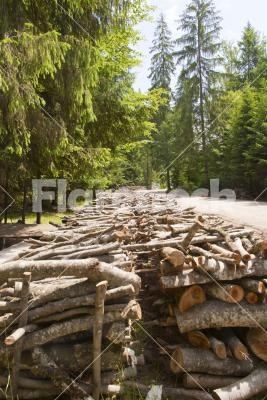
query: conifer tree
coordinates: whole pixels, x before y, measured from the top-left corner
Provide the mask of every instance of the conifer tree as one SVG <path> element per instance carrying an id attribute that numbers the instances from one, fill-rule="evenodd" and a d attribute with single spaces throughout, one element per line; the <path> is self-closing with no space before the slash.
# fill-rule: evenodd
<path id="1" fill-rule="evenodd" d="M 209 175 L 208 158 L 208 150 L 207 135 L 205 131 L 209 121 L 208 104 L 218 76 L 218 67 L 221 61 L 219 51 L 221 46 L 220 35 L 221 28 L 220 23 L 221 19 L 216 10 L 212 0 L 191 0 L 181 17 L 178 29 L 182 33 L 177 40 L 177 44 L 179 48 L 176 54 L 178 64 L 182 66 L 181 78 L 187 79 L 194 90 L 193 98 L 195 113 L 195 128 L 196 134 L 201 134 L 204 163 L 205 183 L 208 184 Z"/>
<path id="2" fill-rule="evenodd" d="M 173 158 L 171 154 L 171 139 L 168 134 L 166 137 L 166 124 L 164 124 L 166 118 L 170 107 L 171 93 L 171 81 L 175 68 L 173 53 L 174 51 L 174 45 L 171 37 L 171 33 L 166 22 L 163 14 L 161 14 L 158 20 L 154 36 L 153 45 L 150 50 L 151 58 L 151 63 L 149 79 L 151 80 L 151 89 L 162 89 L 162 96 L 165 100 L 164 104 L 160 107 L 157 115 L 155 119 L 158 131 L 158 133 L 154 138 L 154 142 L 152 148 L 153 156 L 156 161 L 154 164 L 154 168 L 163 170 L 166 169 L 166 180 L 168 191 L 171 187 L 169 165 Z M 148 165 L 149 163 L 149 148 L 147 153 Z"/>
<path id="3" fill-rule="evenodd" d="M 241 82 L 253 80 L 254 76 L 253 72 L 259 64 L 266 61 L 266 47 L 264 41 L 262 40 L 257 32 L 249 22 L 248 22 L 243 32 L 242 37 L 238 44 L 239 48 L 239 57 L 237 63 L 241 80 Z"/>
<path id="4" fill-rule="evenodd" d="M 161 14 L 157 24 L 154 36 L 153 45 L 150 50 L 150 54 L 152 54 L 151 61 L 150 73 L 149 77 L 151 81 L 151 88 L 162 88 L 169 92 L 171 91 L 170 86 L 172 75 L 175 69 L 175 65 L 173 56 L 174 46 L 171 37 L 171 33 L 166 22 L 163 14 Z"/>

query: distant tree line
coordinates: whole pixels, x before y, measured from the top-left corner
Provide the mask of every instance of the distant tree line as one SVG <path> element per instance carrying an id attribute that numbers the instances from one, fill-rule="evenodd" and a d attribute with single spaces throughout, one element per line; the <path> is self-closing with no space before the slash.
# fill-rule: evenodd
<path id="1" fill-rule="evenodd" d="M 165 91 L 164 95 L 169 101 L 160 109 L 155 120 L 157 131 L 153 136 L 153 143 L 151 147 L 151 156 L 156 177 L 168 188 L 182 187 L 188 190 L 203 186 L 208 187 L 209 179 L 219 178 L 222 186 L 236 190 L 238 195 L 256 198 L 267 186 L 267 62 L 266 41 L 249 23 L 245 26 L 239 43 L 228 43 L 221 40 L 221 19 L 212 0 L 191 0 L 180 18 L 177 30 L 177 37 L 174 41 L 163 15 L 158 20 L 153 44 L 150 73 L 151 89 L 161 88 Z M 171 82 L 175 78 L 177 82 L 176 89 L 172 90 Z"/>

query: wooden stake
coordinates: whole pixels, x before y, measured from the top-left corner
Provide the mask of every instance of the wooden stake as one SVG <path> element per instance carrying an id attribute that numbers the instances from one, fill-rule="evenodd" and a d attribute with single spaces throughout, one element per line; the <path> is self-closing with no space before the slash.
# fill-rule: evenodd
<path id="1" fill-rule="evenodd" d="M 18 383 L 20 367 L 21 356 L 23 344 L 23 340 L 21 338 L 16 344 L 14 348 L 14 352 L 12 369 L 11 376 L 11 392 L 13 400 L 18 398 Z M 22 328 L 27 325 L 28 317 L 28 300 L 30 288 L 31 273 L 26 271 L 23 275 L 23 282 L 21 294 L 21 313 L 19 319 L 19 328 Z"/>
<path id="2" fill-rule="evenodd" d="M 95 322 L 93 330 L 93 360 L 94 358 L 93 367 L 93 383 L 94 381 L 93 397 L 95 400 L 99 400 L 100 395 L 101 391 L 101 349 L 103 324 L 104 314 L 104 305 L 105 297 L 107 289 L 108 281 L 102 281 L 96 285 L 95 313 Z"/>

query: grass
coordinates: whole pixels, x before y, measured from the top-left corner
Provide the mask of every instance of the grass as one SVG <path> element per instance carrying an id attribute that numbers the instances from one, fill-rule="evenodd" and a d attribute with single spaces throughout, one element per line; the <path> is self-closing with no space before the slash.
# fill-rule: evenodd
<path id="1" fill-rule="evenodd" d="M 44 224 L 48 224 L 50 221 L 57 224 L 61 224 L 61 221 L 64 216 L 69 215 L 73 215 L 73 213 L 71 212 L 60 213 L 56 212 L 43 212 L 41 218 L 41 223 Z M 29 213 L 26 213 L 26 224 L 32 224 L 36 223 L 36 213 L 31 212 L 27 212 Z M 9 215 L 7 222 L 10 223 L 16 223 L 21 219 L 20 215 L 14 213 L 14 214 Z"/>

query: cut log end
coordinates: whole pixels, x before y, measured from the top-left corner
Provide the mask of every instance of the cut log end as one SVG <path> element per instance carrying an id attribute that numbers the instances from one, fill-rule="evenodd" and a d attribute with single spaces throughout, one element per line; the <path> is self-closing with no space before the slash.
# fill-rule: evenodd
<path id="1" fill-rule="evenodd" d="M 178 301 L 178 308 L 180 312 L 184 312 L 188 310 L 194 306 L 194 305 L 198 305 L 204 303 L 206 300 L 206 296 L 204 291 L 202 287 L 198 285 L 193 285 L 185 290 L 181 297 Z"/>
<path id="2" fill-rule="evenodd" d="M 180 267 L 184 264 L 185 260 L 185 256 L 183 252 L 177 249 L 169 247 L 164 247 L 161 251 L 161 253 L 165 260 L 166 260 L 175 268 Z"/>
<path id="3" fill-rule="evenodd" d="M 183 365 L 183 354 L 179 348 L 176 348 L 172 354 L 171 357 L 170 363 L 170 367 L 171 371 L 175 374 L 178 374 L 184 372 L 182 365 Z"/>
<path id="4" fill-rule="evenodd" d="M 246 301 L 250 304 L 254 305 L 255 304 L 259 301 L 259 297 L 256 293 L 252 292 L 248 292 L 245 296 Z"/>
<path id="5" fill-rule="evenodd" d="M 205 349 L 209 349 L 211 345 L 210 342 L 209 338 L 202 332 L 200 331 L 192 331 L 187 334 L 187 336 L 189 343 L 195 347 L 197 347 Z"/>
<path id="6" fill-rule="evenodd" d="M 261 328 L 253 328 L 248 331 L 247 336 L 247 341 L 249 346 L 251 350 L 257 357 L 266 362 L 267 362 L 267 335 L 266 331 Z"/>

